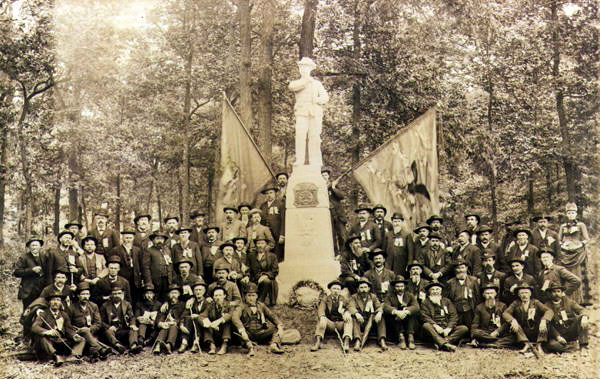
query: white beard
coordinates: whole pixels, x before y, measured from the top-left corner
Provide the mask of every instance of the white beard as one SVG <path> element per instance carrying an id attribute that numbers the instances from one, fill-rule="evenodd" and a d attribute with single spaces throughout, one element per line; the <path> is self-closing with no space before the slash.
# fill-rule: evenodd
<path id="1" fill-rule="evenodd" d="M 441 295 L 431 296 L 431 294 L 429 298 L 432 303 L 433 301 L 433 303 L 441 306 Z"/>

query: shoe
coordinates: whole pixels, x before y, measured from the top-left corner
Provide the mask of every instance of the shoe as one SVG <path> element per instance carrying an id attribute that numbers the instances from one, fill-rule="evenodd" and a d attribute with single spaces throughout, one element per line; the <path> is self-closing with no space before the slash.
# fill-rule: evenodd
<path id="1" fill-rule="evenodd" d="M 152 338 L 150 337 L 146 339 L 145 339 L 142 346 L 147 346 L 145 347 L 152 346 L 153 342 Z"/>
<path id="2" fill-rule="evenodd" d="M 183 340 L 179 349 L 178 348 L 178 353 L 181 354 L 185 352 L 187 348 L 188 344 L 189 343 L 185 340 Z"/>
<path id="3" fill-rule="evenodd" d="M 130 352 L 133 354 L 138 354 L 144 349 L 141 346 L 136 343 L 134 343 L 130 349 Z"/>
<path id="4" fill-rule="evenodd" d="M 57 354 L 54 354 L 52 358 L 52 359 L 54 362 L 54 366 L 57 367 L 61 367 L 64 362 L 64 358 L 61 356 Z"/>
<path id="5" fill-rule="evenodd" d="M 214 343 L 211 343 L 210 346 L 208 353 L 208 354 L 212 355 L 216 354 L 216 347 Z"/>
<path id="6" fill-rule="evenodd" d="M 407 347 L 404 335 L 402 334 L 400 334 L 399 337 L 399 345 L 400 349 L 405 350 L 407 349 Z"/>
<path id="7" fill-rule="evenodd" d="M 125 353 L 126 349 L 122 344 L 118 343 L 117 343 L 114 348 L 116 349 L 119 354 L 121 354 Z"/>
<path id="8" fill-rule="evenodd" d="M 358 352 L 359 351 L 361 350 L 361 343 L 360 339 L 357 339 L 355 342 L 354 346 L 354 350 Z"/>
<path id="9" fill-rule="evenodd" d="M 388 349 L 388 347 L 387 346 L 384 338 L 381 338 L 380 341 L 380 347 L 382 351 L 387 351 Z"/>
<path id="10" fill-rule="evenodd" d="M 191 353 L 197 353 L 201 352 L 201 348 L 199 343 L 197 342 L 195 342 L 190 350 Z"/>
<path id="11" fill-rule="evenodd" d="M 544 352 L 542 349 L 541 344 L 536 344 L 536 346 L 531 349 L 536 358 L 539 359 L 543 358 L 544 354 Z"/>
<path id="12" fill-rule="evenodd" d="M 172 349 L 170 343 L 165 343 L 167 344 L 164 344 L 166 350 L 166 354 L 170 354 L 172 353 Z"/>
<path id="13" fill-rule="evenodd" d="M 270 343 L 270 352 L 276 354 L 283 354 L 284 352 L 276 343 L 272 343 L 271 345 Z"/>
<path id="14" fill-rule="evenodd" d="M 318 351 L 320 347 L 321 339 L 318 335 L 315 339 L 316 339 L 315 344 L 311 347 L 311 351 L 316 352 L 314 351 Z"/>
<path id="15" fill-rule="evenodd" d="M 415 350 L 416 348 L 414 341 L 414 336 L 413 334 L 409 334 L 408 337 L 408 348 L 411 350 Z"/>
<path id="16" fill-rule="evenodd" d="M 349 346 L 350 342 L 350 338 L 349 337 L 345 337 L 343 341 L 343 349 L 344 353 L 348 353 L 350 348 Z"/>
<path id="17" fill-rule="evenodd" d="M 161 353 L 161 349 L 162 343 L 161 341 L 157 341 L 154 348 L 152 352 L 155 355 L 159 355 Z"/>
<path id="18" fill-rule="evenodd" d="M 524 347 L 520 350 L 518 352 L 523 354 L 527 352 L 529 349 L 530 351 L 531 345 L 529 343 L 525 343 Z"/>
<path id="19" fill-rule="evenodd" d="M 252 344 L 249 341 L 248 346 L 248 351 L 247 355 L 250 356 L 254 356 L 255 354 L 254 348 Z"/>
<path id="20" fill-rule="evenodd" d="M 217 355 L 223 355 L 227 353 L 228 343 L 227 341 L 223 341 L 223 342 L 220 348 L 217 353 Z"/>
<path id="21" fill-rule="evenodd" d="M 448 343 L 447 343 L 442 346 L 442 347 L 448 351 L 450 352 L 454 352 L 458 349 L 457 348 L 455 345 Z"/>

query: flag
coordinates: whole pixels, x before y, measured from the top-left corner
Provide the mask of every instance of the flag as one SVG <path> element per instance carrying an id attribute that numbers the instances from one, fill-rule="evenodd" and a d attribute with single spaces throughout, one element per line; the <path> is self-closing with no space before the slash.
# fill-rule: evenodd
<path id="1" fill-rule="evenodd" d="M 219 225 L 225 218 L 222 210 L 225 205 L 237 205 L 243 202 L 252 203 L 258 191 L 271 180 L 274 176 L 246 128 L 242 123 L 229 101 L 224 94 L 223 99 L 220 167 L 221 174 L 218 185 L 218 192 L 216 204 L 216 220 Z"/>
<path id="2" fill-rule="evenodd" d="M 411 228 L 424 221 L 431 215 L 439 212 L 438 166 L 437 150 L 436 113 L 435 109 L 431 109 L 400 131 L 358 164 L 353 170 L 353 174 L 364 190 L 372 203 L 381 203 L 387 208 L 389 217 L 393 212 L 400 212 L 403 216 L 406 223 Z"/>

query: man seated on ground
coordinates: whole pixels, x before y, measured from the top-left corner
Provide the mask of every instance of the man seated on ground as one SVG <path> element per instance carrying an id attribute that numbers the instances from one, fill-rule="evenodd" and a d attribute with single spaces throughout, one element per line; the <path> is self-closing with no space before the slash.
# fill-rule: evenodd
<path id="1" fill-rule="evenodd" d="M 258 288 L 253 282 L 248 285 L 245 302 L 235 309 L 232 316 L 232 322 L 239 334 L 243 344 L 248 347 L 248 355 L 253 357 L 254 353 L 253 343 L 261 344 L 268 341 L 271 353 L 280 354 L 284 352 L 280 347 L 281 340 L 280 336 L 283 331 L 283 325 L 276 315 L 263 303 L 258 301 Z"/>
<path id="2" fill-rule="evenodd" d="M 215 263 L 214 270 L 215 268 L 215 281 L 209 285 L 208 290 L 209 296 L 213 297 L 213 292 L 216 288 L 220 287 L 224 289 L 226 297 L 226 299 L 230 304 L 233 308 L 241 303 L 241 296 L 238 288 L 235 282 L 228 280 L 229 274 L 229 266 L 225 263 Z"/>
<path id="3" fill-rule="evenodd" d="M 468 267 L 466 262 L 460 256 L 455 263 L 456 276 L 448 281 L 446 288 L 446 295 L 452 302 L 456 309 L 458 317 L 458 324 L 467 326 L 470 330 L 476 305 L 479 304 L 479 286 L 476 278 L 467 274 Z"/>
<path id="4" fill-rule="evenodd" d="M 138 326 L 138 345 L 142 347 L 151 345 L 155 331 L 155 322 L 159 312 L 160 304 L 156 299 L 154 290 L 154 286 L 152 283 L 148 283 L 143 286 L 143 295 L 141 301 L 138 302 L 135 312 L 135 316 Z"/>
<path id="5" fill-rule="evenodd" d="M 192 284 L 192 288 L 194 296 L 187 301 L 185 307 L 186 309 L 184 315 L 184 324 L 190 333 L 190 339 L 192 343 L 191 353 L 197 353 L 201 351 L 201 341 L 203 341 L 205 337 L 205 332 L 202 321 L 203 319 L 202 314 L 204 314 L 209 304 L 209 300 L 205 297 L 207 290 L 207 284 L 199 277 L 196 282 Z"/>
<path id="6" fill-rule="evenodd" d="M 380 346 L 383 351 L 387 350 L 386 339 L 386 333 L 385 322 L 383 318 L 383 306 L 375 294 L 371 293 L 372 287 L 370 281 L 364 277 L 358 281 L 358 289 L 357 293 L 351 296 L 349 304 L 349 312 L 354 316 L 353 323 L 354 351 L 360 351 L 366 342 L 373 323 L 375 323 L 377 328 L 377 337 Z"/>
<path id="7" fill-rule="evenodd" d="M 423 301 L 420 308 L 423 327 L 427 335 L 431 336 L 435 344 L 436 348 L 452 352 L 457 351 L 456 343 L 465 335 L 469 332 L 468 328 L 463 325 L 458 325 L 458 315 L 455 307 L 449 299 L 442 296 L 443 284 L 436 282 L 431 282 L 427 287 L 428 295 L 427 299 Z"/>
<path id="8" fill-rule="evenodd" d="M 315 336 L 315 344 L 311 347 L 311 351 L 317 351 L 320 347 L 321 342 L 325 337 L 326 331 L 334 331 L 341 340 L 344 352 L 348 352 L 349 348 L 349 344 L 352 337 L 352 317 L 348 309 L 348 301 L 343 297 L 341 293 L 344 285 L 337 279 L 327 284 L 330 294 L 321 298 L 318 307 L 318 312 L 319 320 L 316 327 Z M 342 335 L 340 338 L 340 331 Z"/>
<path id="9" fill-rule="evenodd" d="M 91 361 L 95 361 L 99 358 L 105 359 L 110 352 L 109 348 L 101 345 L 95 336 L 100 330 L 102 323 L 98 306 L 90 301 L 90 285 L 84 281 L 78 284 L 77 295 L 77 300 L 71 305 L 70 312 L 71 322 L 77 334 L 84 338 L 88 347 L 88 351 Z"/>
<path id="10" fill-rule="evenodd" d="M 578 344 L 580 349 L 588 349 L 588 328 L 589 320 L 587 316 L 583 314 L 584 308 L 579 305 L 565 294 L 564 286 L 555 282 L 549 287 L 553 298 L 545 304 L 552 310 L 554 314 L 549 326 L 549 340 L 546 346 L 548 351 L 561 353 L 571 351 L 576 351 Z"/>
<path id="11" fill-rule="evenodd" d="M 487 347 L 497 347 L 508 346 L 511 342 L 512 338 L 506 336 L 508 329 L 508 325 L 503 321 L 502 316 L 506 308 L 505 304 L 496 299 L 500 289 L 493 283 L 489 283 L 482 286 L 482 290 L 483 302 L 476 307 L 471 328 L 471 334 L 476 346 Z"/>
<path id="12" fill-rule="evenodd" d="M 182 333 L 181 344 L 178 352 L 183 353 L 187 349 L 188 343 L 189 330 L 184 324 L 183 319 L 185 308 L 185 303 L 180 301 L 180 287 L 174 283 L 169 286 L 168 300 L 161 308 L 156 321 L 159 332 L 156 338 L 153 354 L 158 354 L 162 353 L 171 354 L 172 350 L 176 345 L 180 329 Z"/>
<path id="13" fill-rule="evenodd" d="M 72 355 L 78 358 L 82 354 L 85 346 L 85 342 L 84 338 L 77 334 L 71 323 L 67 312 L 62 310 L 62 301 L 64 294 L 57 292 L 49 292 L 44 296 L 49 305 L 48 309 L 42 311 L 35 320 L 32 326 L 32 332 L 34 336 L 34 348 L 38 357 L 42 359 L 51 358 L 56 366 L 60 366 L 64 361 L 63 355 Z"/>
<path id="14" fill-rule="evenodd" d="M 541 302 L 548 302 L 554 298 L 549 285 L 556 282 L 564 287 L 563 291 L 567 296 L 571 296 L 581 285 L 581 279 L 564 267 L 554 264 L 554 251 L 543 247 L 539 252 L 540 259 L 542 264 L 542 269 L 539 274 L 538 281 L 538 297 Z"/>
<path id="15" fill-rule="evenodd" d="M 404 350 L 407 348 L 405 334 L 408 340 L 408 348 L 414 350 L 416 347 L 414 343 L 414 335 L 416 330 L 417 320 L 419 313 L 419 304 L 415 296 L 405 290 L 407 282 L 402 275 L 398 275 L 391 283 L 393 290 L 385 297 L 384 306 L 384 310 L 388 321 L 387 325 L 393 325 L 392 329 L 397 333 L 400 348 Z"/>
<path id="16" fill-rule="evenodd" d="M 340 280 L 345 288 L 352 294 L 356 293 L 358 282 L 370 268 L 371 264 L 367 252 L 363 252 L 363 249 L 360 235 L 351 235 L 347 240 L 345 244 L 346 248 L 342 253 L 340 257 L 340 263 L 341 271 Z"/>
<path id="17" fill-rule="evenodd" d="M 375 250 L 369 253 L 370 258 L 373 263 L 373 267 L 363 275 L 369 280 L 373 287 L 372 292 L 376 294 L 381 303 L 389 291 L 390 283 L 394 280 L 396 276 L 393 271 L 389 270 L 384 266 L 387 257 L 387 253 L 381 249 L 377 248 Z"/>
<path id="18" fill-rule="evenodd" d="M 255 240 L 256 250 L 248 255 L 250 270 L 250 280 L 258 286 L 258 298 L 260 302 L 270 306 L 277 304 L 278 286 L 276 279 L 279 272 L 279 267 L 276 255 L 268 251 L 267 240 L 264 238 L 258 238 Z"/>
<path id="19" fill-rule="evenodd" d="M 554 315 L 552 310 L 537 300 L 532 298 L 533 289 L 528 283 L 521 283 L 516 289 L 518 297 L 503 313 L 503 319 L 510 324 L 510 330 L 513 335 L 513 341 L 524 346 L 520 352 L 525 353 L 530 350 L 537 356 L 541 356 L 543 352 L 539 343 L 547 342 L 548 326 Z"/>
<path id="20" fill-rule="evenodd" d="M 124 299 L 124 294 L 123 287 L 118 283 L 113 283 L 112 288 L 111 299 L 103 304 L 100 310 L 102 321 L 102 327 L 109 345 L 113 347 L 119 354 L 123 354 L 127 349 L 122 343 L 127 340 L 127 345 L 131 353 L 139 353 L 143 348 L 137 344 L 137 328 L 131 304 Z"/>
<path id="21" fill-rule="evenodd" d="M 208 354 L 212 354 L 223 355 L 227 353 L 228 344 L 231 339 L 231 318 L 235 306 L 229 303 L 226 298 L 226 290 L 220 286 L 216 286 L 212 291 L 212 301 L 208 305 L 201 315 L 202 325 L 204 328 L 204 342 L 210 345 Z M 217 353 L 216 349 L 215 340 L 220 341 L 221 345 Z"/>
<path id="22" fill-rule="evenodd" d="M 521 257 L 514 257 L 516 258 L 509 259 L 507 263 L 511 266 L 512 273 L 504 277 L 504 281 L 501 287 L 501 294 L 500 298 L 504 303 L 509 305 L 513 302 L 518 299 L 518 295 L 516 289 L 521 283 L 526 283 L 533 288 L 536 286 L 536 281 L 532 276 L 524 272 L 525 262 Z"/>

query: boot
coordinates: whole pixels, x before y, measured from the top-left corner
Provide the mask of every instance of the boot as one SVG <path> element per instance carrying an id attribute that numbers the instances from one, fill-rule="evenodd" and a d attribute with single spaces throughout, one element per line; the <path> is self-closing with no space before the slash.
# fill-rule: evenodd
<path id="1" fill-rule="evenodd" d="M 218 352 L 217 351 L 217 355 L 223 355 L 227 353 L 228 344 L 228 340 L 223 340 L 223 342 Z"/>
<path id="2" fill-rule="evenodd" d="M 159 355 L 161 353 L 161 349 L 162 343 L 161 341 L 157 341 L 154 348 L 152 352 L 155 355 Z"/>
<path id="3" fill-rule="evenodd" d="M 271 343 L 269 347 L 270 347 L 270 352 L 276 354 L 282 354 L 285 352 L 275 343 Z"/>
<path id="4" fill-rule="evenodd" d="M 454 352 L 458 349 L 457 348 L 455 345 L 448 343 L 447 343 L 442 346 L 442 347 L 448 351 L 450 352 Z"/>
<path id="5" fill-rule="evenodd" d="M 126 349 L 122 344 L 118 343 L 115 345 L 115 349 L 119 352 L 117 353 L 122 354 L 126 351 Z"/>
<path id="6" fill-rule="evenodd" d="M 212 355 L 216 354 L 216 347 L 214 343 L 212 341 L 210 344 L 210 348 L 208 354 Z"/>
<path id="7" fill-rule="evenodd" d="M 136 343 L 134 343 L 130 349 L 130 351 L 132 354 L 136 354 L 140 353 L 143 349 L 141 346 Z"/>
<path id="8" fill-rule="evenodd" d="M 344 337 L 343 342 L 343 347 L 344 353 L 348 353 L 349 349 L 350 349 L 349 344 L 350 346 L 350 337 Z"/>
<path id="9" fill-rule="evenodd" d="M 319 350 L 321 341 L 321 337 L 320 336 L 316 336 L 315 339 L 315 344 L 311 347 L 311 351 L 314 351 L 312 352 Z"/>
<path id="10" fill-rule="evenodd" d="M 382 351 L 384 351 L 388 350 L 388 348 L 386 344 L 385 338 L 381 338 L 380 341 L 380 346 Z"/>
<path id="11" fill-rule="evenodd" d="M 357 352 L 361 350 L 361 343 L 360 339 L 357 338 L 354 345 L 354 350 L 357 351 Z"/>
<path id="12" fill-rule="evenodd" d="M 191 349 L 190 350 L 191 353 L 198 353 L 202 350 L 201 349 L 200 345 L 198 341 L 195 341 Z"/>
<path id="13" fill-rule="evenodd" d="M 57 354 L 54 354 L 52 359 L 55 367 L 60 367 L 64 362 L 64 358 L 61 356 Z"/>
<path id="14" fill-rule="evenodd" d="M 522 353 L 526 353 L 529 349 L 530 351 L 531 346 L 530 343 L 525 343 L 523 348 L 517 352 Z"/>
<path id="15" fill-rule="evenodd" d="M 411 350 L 415 350 L 416 348 L 414 341 L 414 335 L 412 334 L 408 334 L 408 348 Z"/>
<path id="16" fill-rule="evenodd" d="M 404 350 L 407 349 L 405 338 L 403 334 L 401 332 L 399 335 L 399 345 L 400 349 Z"/>
<path id="17" fill-rule="evenodd" d="M 187 340 L 185 339 L 183 339 L 180 348 L 178 349 L 178 353 L 180 353 L 180 354 L 185 352 L 187 348 L 188 344 Z"/>
<path id="18" fill-rule="evenodd" d="M 254 356 L 255 354 L 255 353 L 252 342 L 249 342 L 247 343 L 248 351 L 247 355 L 250 356 Z"/>
<path id="19" fill-rule="evenodd" d="M 165 343 L 167 344 L 164 344 L 166 350 L 166 354 L 171 354 L 172 352 L 172 348 L 170 343 Z"/>

